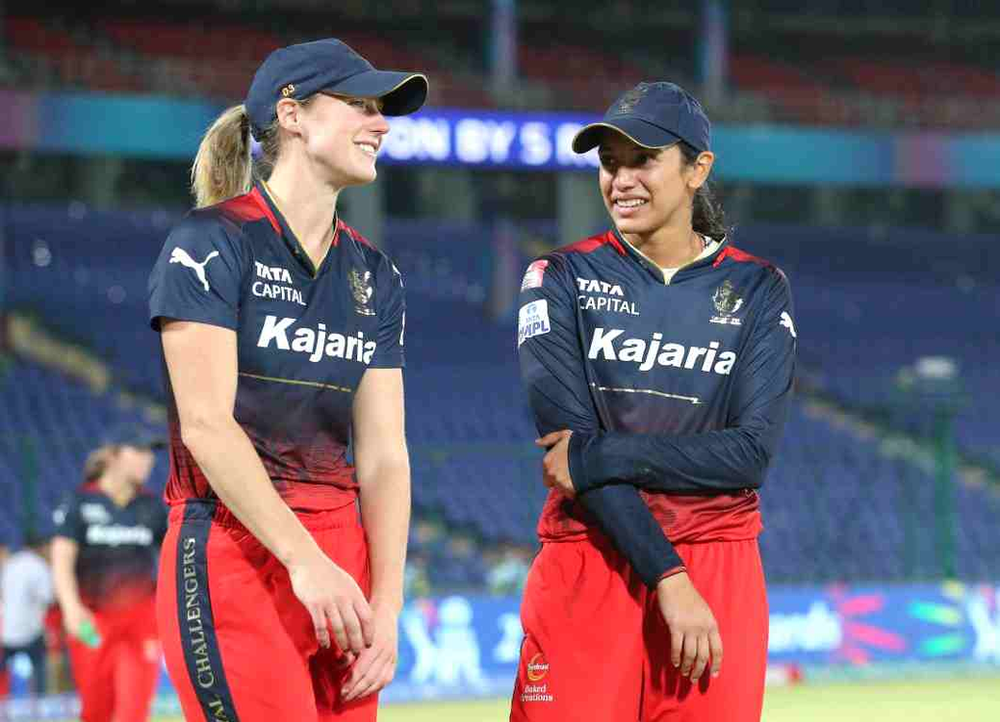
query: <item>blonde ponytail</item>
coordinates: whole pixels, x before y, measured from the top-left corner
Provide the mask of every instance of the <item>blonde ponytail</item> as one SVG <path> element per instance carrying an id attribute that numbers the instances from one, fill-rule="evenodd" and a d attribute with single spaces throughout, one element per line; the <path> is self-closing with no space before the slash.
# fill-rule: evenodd
<path id="1" fill-rule="evenodd" d="M 196 207 L 201 208 L 215 204 L 250 191 L 252 184 L 252 166 L 249 121 L 245 108 L 242 104 L 228 108 L 214 122 L 203 137 L 191 169 L 191 188 L 196 201 Z"/>

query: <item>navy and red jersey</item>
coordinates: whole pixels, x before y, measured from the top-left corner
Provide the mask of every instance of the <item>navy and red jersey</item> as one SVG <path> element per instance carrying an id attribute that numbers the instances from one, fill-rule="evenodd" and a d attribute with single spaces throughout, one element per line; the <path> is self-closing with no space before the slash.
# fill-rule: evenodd
<path id="1" fill-rule="evenodd" d="M 92 610 L 111 609 L 129 606 L 154 594 L 158 554 L 167 527 L 167 514 L 162 501 L 151 493 L 140 490 L 126 506 L 119 506 L 94 483 L 87 483 L 75 490 L 54 510 L 55 535 L 69 538 L 78 544 L 78 553 L 75 570 L 81 601 Z"/>
<path id="2" fill-rule="evenodd" d="M 632 537 L 619 545 L 636 567 L 635 554 L 647 556 L 643 578 L 652 583 L 664 569 L 662 544 L 654 553 L 655 535 L 679 542 L 756 538 L 761 528 L 757 492 L 780 438 L 793 381 L 796 338 L 789 285 L 781 270 L 722 241 L 718 248 L 668 277 L 656 265 L 613 230 L 543 256 L 530 265 L 522 285 L 518 343 L 522 374 L 540 433 L 573 429 L 569 450 L 570 471 L 579 499 L 573 503 L 555 491 L 549 494 L 537 528 L 542 541 L 580 537 L 597 521 L 614 538 L 619 534 Z M 628 540 L 638 551 L 628 554 Z M 648 544 L 636 542 L 644 534 Z"/>
<path id="3" fill-rule="evenodd" d="M 354 396 L 366 368 L 402 368 L 405 305 L 401 275 L 388 258 L 338 218 L 330 249 L 316 269 L 261 183 L 248 194 L 190 213 L 169 235 L 148 282 L 151 325 L 158 330 L 161 319 L 176 319 L 224 327 L 237 332 L 238 382 L 234 416 L 253 444 L 275 486 L 290 507 L 300 510 L 332 509 L 354 502 L 358 484 L 347 458 Z M 164 498 L 172 505 L 191 498 L 216 498 L 205 477 L 181 439 L 177 408 L 167 377 L 171 468 Z"/>

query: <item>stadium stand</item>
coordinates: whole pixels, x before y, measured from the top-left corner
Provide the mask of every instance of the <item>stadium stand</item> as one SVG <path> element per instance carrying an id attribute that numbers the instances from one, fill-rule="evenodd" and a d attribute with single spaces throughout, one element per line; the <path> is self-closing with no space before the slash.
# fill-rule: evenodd
<path id="1" fill-rule="evenodd" d="M 1000 297 L 989 275 L 995 249 L 973 238 L 959 247 L 943 235 L 910 233 L 869 238 L 861 231 L 748 226 L 738 230 L 739 244 L 782 263 L 796 291 L 803 383 L 780 454 L 762 495 L 766 528 L 762 541 L 769 574 L 775 581 L 909 579 L 933 576 L 936 570 L 934 478 L 924 462 L 890 453 L 859 421 L 894 400 L 893 383 L 898 370 L 921 355 L 950 355 L 957 359 L 970 389 L 969 409 L 958 417 L 958 439 L 966 458 L 996 462 L 998 417 L 991 401 L 1000 377 L 979 359 L 1000 353 L 992 334 L 969 325 Z M 415 508 L 422 519 L 440 518 L 449 531 L 418 547 L 427 560 L 432 583 L 444 587 L 481 584 L 485 572 L 478 552 L 451 538 L 462 533 L 488 545 L 506 542 L 533 544 L 533 528 L 545 491 L 538 479 L 533 425 L 520 390 L 509 309 L 492 320 L 486 310 L 490 295 L 489 248 L 467 242 L 470 235 L 488 237 L 487 229 L 396 220 L 386 225 L 386 236 L 408 285 L 407 424 L 413 462 Z M 173 218 L 166 214 L 91 211 L 80 207 L 20 206 L 6 208 L 13 305 L 76 341 L 83 342 L 112 365 L 115 386 L 159 399 L 162 382 L 156 340 L 145 323 L 145 276 Z M 62 489 L 76 477 L 84 453 L 107 421 L 124 413 L 78 384 L 22 363 L 15 363 L 3 390 L 5 438 L 12 438 L 14 419 L 32 420 L 16 432 L 47 452 L 37 456 L 44 489 Z M 960 483 L 954 499 L 962 521 L 956 542 L 958 568 L 966 579 L 998 574 L 995 521 L 1000 501 L 993 488 Z M 0 459 L 6 487 L 17 476 L 25 457 L 8 445 Z M 906 416 L 881 417 L 906 432 Z M 42 504 L 53 504 L 55 492 L 47 491 Z M 832 402 L 850 413 L 832 414 Z M 460 558 L 472 564 L 437 563 Z"/>
<path id="2" fill-rule="evenodd" d="M 988 271 L 1000 262 L 990 237 L 964 237 L 960 246 L 941 233 L 892 231 L 875 238 L 862 229 L 817 229 L 760 225 L 739 228 L 736 242 L 776 261 L 789 273 L 796 291 L 798 323 L 803 335 L 802 355 L 824 391 L 855 407 L 874 410 L 898 400 L 894 382 L 901 369 L 925 355 L 955 357 L 969 389 L 1000 389 L 1000 371 L 980 361 L 982 355 L 1000 352 L 1000 340 L 974 324 L 984 309 L 996 308 L 997 286 Z M 96 211 L 76 204 L 65 207 L 19 206 L 5 210 L 10 231 L 11 304 L 40 314 L 52 328 L 91 347 L 114 366 L 118 385 L 154 396 L 160 395 L 163 379 L 153 335 L 146 332 L 146 275 L 175 216 L 162 212 L 135 213 Z M 485 328 L 484 304 L 491 290 L 489 249 L 468 242 L 469 237 L 489 238 L 489 229 L 406 221 L 388 223 L 386 233 L 396 264 L 405 272 L 412 301 L 409 316 L 411 369 L 457 357 L 474 364 L 514 355 L 503 334 L 485 334 L 475 343 L 452 348 L 461 312 L 469 314 L 469 323 Z M 996 433 L 1000 418 L 987 393 L 969 394 L 969 409 L 958 417 L 960 443 L 968 453 L 1000 463 Z M 110 324 L 130 331 L 112 334 L 102 331 Z M 843 338 L 863 339 L 863 353 Z"/>
<path id="3" fill-rule="evenodd" d="M 9 73 L 0 73 L 0 82 L 16 88 L 88 88 L 93 90 L 210 97 L 228 101 L 240 99 L 258 61 L 274 48 L 302 38 L 334 34 L 360 49 L 380 68 L 419 68 L 433 77 L 431 103 L 438 106 L 547 108 L 592 110 L 603 107 L 624 88 L 649 77 L 668 77 L 696 90 L 698 74 L 691 60 L 694 16 L 683 13 L 637 35 L 612 24 L 605 37 L 583 29 L 568 34 L 560 31 L 565 21 L 525 9 L 518 46 L 518 83 L 516 89 L 493 86 L 486 72 L 488 62 L 478 38 L 488 35 L 486 16 L 443 16 L 430 26 L 401 8 L 398 22 L 373 34 L 363 14 L 346 11 L 338 20 L 301 11 L 282 13 L 279 23 L 270 15 L 209 10 L 182 20 L 151 19 L 138 11 L 122 8 L 118 15 L 93 13 L 88 17 L 72 12 L 44 16 L 21 14 L 6 19 L 3 27 Z M 734 52 L 729 61 L 729 93 L 709 107 L 715 120 L 770 121 L 843 126 L 991 128 L 1000 120 L 1000 83 L 994 66 L 960 47 L 939 49 L 930 62 L 913 63 L 911 43 L 862 36 L 846 47 L 830 23 L 823 21 L 797 39 L 814 51 L 808 63 L 796 59 L 796 43 L 781 42 L 784 53 L 773 53 L 773 36 L 734 25 Z M 630 3 L 619 3 L 619 14 L 637 13 Z M 789 13 L 790 8 L 771 8 L 771 13 Z"/>

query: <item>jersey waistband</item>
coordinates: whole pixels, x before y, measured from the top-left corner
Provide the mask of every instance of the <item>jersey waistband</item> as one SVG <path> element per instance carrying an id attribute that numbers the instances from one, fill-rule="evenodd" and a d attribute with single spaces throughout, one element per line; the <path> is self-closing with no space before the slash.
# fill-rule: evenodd
<path id="1" fill-rule="evenodd" d="M 210 499 L 188 499 L 171 507 L 169 515 L 169 524 L 178 526 L 182 523 L 203 521 L 227 528 L 250 533 L 239 519 L 221 501 Z M 293 510 L 299 520 L 308 531 L 320 531 L 337 528 L 348 528 L 360 526 L 360 513 L 357 505 L 353 499 L 338 508 L 312 511 Z"/>

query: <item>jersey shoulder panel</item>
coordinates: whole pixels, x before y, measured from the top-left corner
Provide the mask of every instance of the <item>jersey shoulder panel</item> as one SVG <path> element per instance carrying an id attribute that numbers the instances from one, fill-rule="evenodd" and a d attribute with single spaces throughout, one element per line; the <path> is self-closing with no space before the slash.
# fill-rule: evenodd
<path id="1" fill-rule="evenodd" d="M 203 210 L 212 211 L 240 227 L 245 223 L 260 220 L 266 217 L 276 234 L 281 234 L 280 224 L 268 205 L 261 195 L 259 190 L 255 187 L 251 192 L 229 199 Z"/>
<path id="2" fill-rule="evenodd" d="M 727 260 L 737 263 L 744 263 L 755 264 L 767 268 L 775 268 L 774 264 L 767 260 L 749 253 L 733 245 L 728 245 L 719 254 L 716 258 L 713 265 L 718 266 Z"/>
<path id="3" fill-rule="evenodd" d="M 772 279 L 778 285 L 788 285 L 788 279 L 783 270 L 770 261 L 747 252 L 730 244 L 719 253 L 712 265 L 717 268 L 728 260 L 732 262 L 750 267 L 755 267 L 759 274 Z"/>
<path id="4" fill-rule="evenodd" d="M 572 254 L 589 254 L 607 246 L 611 248 L 620 255 L 625 256 L 626 252 L 620 241 L 615 237 L 614 232 L 609 230 L 603 233 L 594 235 L 556 249 L 552 253 L 569 255 Z"/>
<path id="5" fill-rule="evenodd" d="M 192 210 L 175 225 L 168 237 L 166 243 L 171 245 L 188 244 L 193 248 L 192 252 L 206 250 L 214 239 L 224 239 L 234 250 L 240 247 L 244 240 L 243 227 L 249 219 L 241 219 L 225 212 L 221 205 Z"/>
<path id="6" fill-rule="evenodd" d="M 351 243 L 364 258 L 370 269 L 375 269 L 382 263 L 392 264 L 387 254 L 379 248 L 356 229 L 338 218 L 337 224 L 338 236 L 338 243 Z"/>
<path id="7" fill-rule="evenodd" d="M 348 224 L 338 217 L 337 222 L 337 231 L 344 234 L 352 241 L 362 246 L 380 253 L 379 249 L 375 245 L 356 229 Z"/>
<path id="8" fill-rule="evenodd" d="M 242 196 L 213 206 L 191 210 L 174 228 L 171 235 L 183 238 L 198 235 L 223 235 L 235 246 L 243 237 L 243 227 L 247 224 L 265 217 L 262 213 L 254 217 L 250 204 L 243 201 L 248 196 Z"/>
<path id="9" fill-rule="evenodd" d="M 93 481 L 86 481 L 79 484 L 72 492 L 74 498 L 82 500 L 85 499 L 104 496 L 97 483 Z"/>

